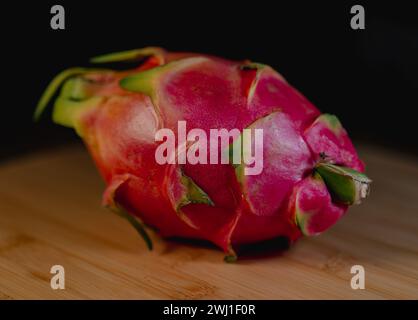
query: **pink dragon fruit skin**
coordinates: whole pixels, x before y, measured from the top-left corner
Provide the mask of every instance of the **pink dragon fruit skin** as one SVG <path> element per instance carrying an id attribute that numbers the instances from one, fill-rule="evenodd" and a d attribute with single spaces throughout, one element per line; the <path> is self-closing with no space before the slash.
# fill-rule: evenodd
<path id="1" fill-rule="evenodd" d="M 146 225 L 155 227 L 162 237 L 176 236 L 209 240 L 221 248 L 230 256 L 235 256 L 234 249 L 241 245 L 283 236 L 293 241 L 303 235 L 313 235 L 325 231 L 343 216 L 349 205 L 357 203 L 368 194 L 370 180 L 363 174 L 364 168 L 347 134 L 335 116 L 323 114 L 300 93 L 287 83 L 282 76 L 268 66 L 245 61 L 237 62 L 207 55 L 187 53 L 169 53 L 160 48 L 151 47 L 96 57 L 91 62 L 102 63 L 129 60 L 141 61 L 138 68 L 126 71 L 74 68 L 63 72 L 54 79 L 42 97 L 34 116 L 38 118 L 57 88 L 63 86 L 54 106 L 53 119 L 56 123 L 74 128 L 84 141 L 107 185 L 103 198 L 104 204 L 118 212 L 129 212 L 128 218 L 146 238 L 146 233 L 133 215 Z M 211 128 L 240 129 L 263 129 L 263 171 L 258 175 L 243 175 L 244 164 L 157 164 L 154 153 L 160 142 L 155 140 L 155 133 L 163 127 L 177 132 L 178 121 L 186 121 L 188 130 L 199 127 L 209 134 Z"/>

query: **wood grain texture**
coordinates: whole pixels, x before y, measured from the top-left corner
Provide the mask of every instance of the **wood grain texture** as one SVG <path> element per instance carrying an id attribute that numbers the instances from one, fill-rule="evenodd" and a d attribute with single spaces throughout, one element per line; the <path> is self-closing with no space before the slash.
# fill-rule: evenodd
<path id="1" fill-rule="evenodd" d="M 222 262 L 223 254 L 214 248 L 163 240 L 152 233 L 155 249 L 151 252 L 147 251 L 144 243 L 128 223 L 99 206 L 104 186 L 85 150 L 77 145 L 52 151 L 40 153 L 3 163 L 0 167 L 0 299 L 158 299 L 294 299 L 351 299 L 418 298 L 418 172 L 417 159 L 404 157 L 382 150 L 370 147 L 359 149 L 368 166 L 368 174 L 374 180 L 370 197 L 364 204 L 351 208 L 347 216 L 325 234 L 312 238 L 304 238 L 288 250 L 256 258 L 247 258 L 232 265 Z M 66 273 L 66 290 L 52 290 L 50 286 L 50 267 L 56 264 L 64 265 Z M 366 271 L 366 290 L 352 290 L 350 286 L 350 267 L 355 264 L 363 265 Z"/>

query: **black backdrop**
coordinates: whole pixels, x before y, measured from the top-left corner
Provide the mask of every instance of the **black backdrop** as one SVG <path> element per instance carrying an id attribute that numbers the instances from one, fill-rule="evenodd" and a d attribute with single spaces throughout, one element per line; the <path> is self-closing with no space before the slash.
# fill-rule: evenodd
<path id="1" fill-rule="evenodd" d="M 418 85 L 418 15 L 411 4 L 396 2 L 385 4 L 381 2 L 307 1 L 204 1 L 178 2 L 168 1 L 83 1 L 56 1 L 9 2 L 1 4 L 2 78 L 2 122 L 0 127 L 1 159 L 36 149 L 78 140 L 72 130 L 53 125 L 47 117 L 37 124 L 32 123 L 32 114 L 38 98 L 50 79 L 59 71 L 71 66 L 88 66 L 88 58 L 98 54 L 152 45 L 174 50 L 204 52 L 236 59 L 246 58 L 272 65 L 324 112 L 336 113 L 354 140 L 384 145 L 397 150 L 417 153 L 416 117 Z M 66 11 L 66 30 L 51 30 L 50 25 L 50 7 L 55 4 L 62 4 Z M 366 14 L 366 30 L 352 30 L 350 26 L 350 9 L 353 4 L 363 4 Z"/>

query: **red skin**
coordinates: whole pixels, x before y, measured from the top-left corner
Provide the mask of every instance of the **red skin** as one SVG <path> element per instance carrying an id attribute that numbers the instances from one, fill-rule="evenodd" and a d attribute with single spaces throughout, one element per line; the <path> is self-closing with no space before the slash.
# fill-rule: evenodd
<path id="1" fill-rule="evenodd" d="M 309 176 L 297 183 L 294 188 L 289 203 L 289 212 L 296 212 L 296 219 L 300 228 L 305 235 L 315 235 L 324 231 L 333 225 L 343 216 L 347 209 L 347 206 L 333 202 L 325 184 L 320 177 Z"/>
<path id="2" fill-rule="evenodd" d="M 115 73 L 95 94 L 106 98 L 100 105 L 82 114 L 77 121 L 85 142 L 108 186 L 104 196 L 104 203 L 110 205 L 117 203 L 149 225 L 157 228 L 163 237 L 176 236 L 205 239 L 211 241 L 229 253 L 240 244 L 270 239 L 277 236 L 285 236 L 293 241 L 302 235 L 295 218 L 295 190 L 306 188 L 308 194 L 319 195 L 313 203 L 308 199 L 305 207 L 313 210 L 319 206 L 324 212 L 317 221 L 313 220 L 311 230 L 323 231 L 338 220 L 329 209 L 332 204 L 322 205 L 323 199 L 331 201 L 327 190 L 309 191 L 312 186 L 307 181 L 321 153 L 325 152 L 337 162 L 358 170 L 363 170 L 363 165 L 359 159 L 345 131 L 338 135 L 313 121 L 320 115 L 320 111 L 270 67 L 259 70 L 240 68 L 245 63 L 192 54 L 167 54 L 162 58 L 152 58 L 137 69 L 125 72 Z M 208 136 L 210 128 L 243 129 L 250 126 L 264 129 L 264 171 L 258 176 L 245 176 L 240 184 L 231 165 L 183 165 L 182 169 L 213 201 L 216 205 L 190 204 L 185 206 L 177 213 L 175 207 L 176 191 L 180 182 L 175 173 L 179 165 L 158 165 L 155 160 L 155 150 L 159 144 L 154 139 L 155 132 L 161 128 L 170 128 L 177 134 L 177 124 L 179 120 L 187 120 L 187 129 L 198 128 L 205 130 Z M 142 70 L 151 69 L 163 61 L 167 62 L 197 56 L 205 59 L 181 68 L 171 68 L 154 83 L 154 97 L 121 89 L 119 83 L 120 79 Z M 339 207 L 338 218 L 345 212 L 346 207 Z M 100 75 L 92 74 L 85 77 L 97 77 L 100 81 Z"/>

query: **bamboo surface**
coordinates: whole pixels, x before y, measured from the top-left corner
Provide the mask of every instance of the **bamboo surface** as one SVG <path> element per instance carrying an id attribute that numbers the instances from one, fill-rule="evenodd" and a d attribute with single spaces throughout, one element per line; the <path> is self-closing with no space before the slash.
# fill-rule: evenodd
<path id="1" fill-rule="evenodd" d="M 100 206 L 104 185 L 86 151 L 81 146 L 71 146 L 49 151 L 45 151 L 5 162 L 0 165 L 0 299 L 261 299 L 418 299 L 418 159 L 369 146 L 360 148 L 360 154 L 367 164 L 367 173 L 373 180 L 371 196 L 362 205 L 351 208 L 346 216 L 328 232 L 313 238 L 303 238 L 288 250 L 271 252 L 262 256 L 245 258 L 234 264 L 223 263 L 223 253 L 209 246 L 164 240 L 151 232 L 155 249 L 149 253 L 142 240 L 128 223 Z M 362 265 L 365 269 L 366 289 L 354 291 L 350 285 L 352 275 L 350 271 L 352 265 Z M 52 290 L 50 284 L 52 265 L 62 265 L 65 269 L 65 290 Z"/>

